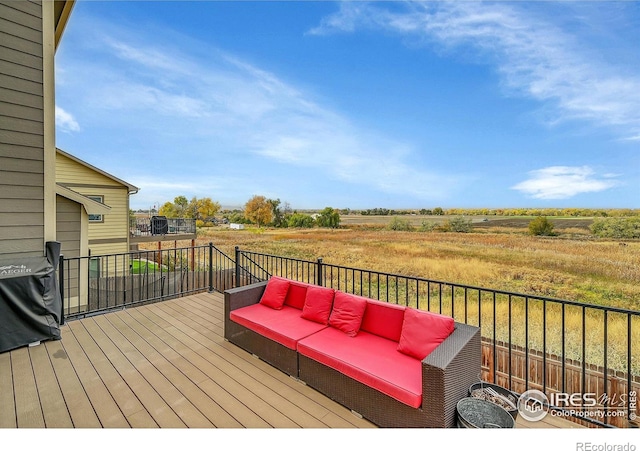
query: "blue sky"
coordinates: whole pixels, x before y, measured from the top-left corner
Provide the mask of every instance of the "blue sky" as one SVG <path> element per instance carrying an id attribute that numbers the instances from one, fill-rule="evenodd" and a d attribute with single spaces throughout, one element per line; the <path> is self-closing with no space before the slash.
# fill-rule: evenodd
<path id="1" fill-rule="evenodd" d="M 98 1 L 78 0 L 56 55 L 56 142 L 60 148 L 140 188 L 131 199 L 132 208 L 147 208 L 180 195 L 212 198 L 225 206 L 241 206 L 255 194 L 281 199 L 295 209 L 322 208 L 544 207 L 640 208 L 640 2 L 525 2 L 404 2 Z"/>

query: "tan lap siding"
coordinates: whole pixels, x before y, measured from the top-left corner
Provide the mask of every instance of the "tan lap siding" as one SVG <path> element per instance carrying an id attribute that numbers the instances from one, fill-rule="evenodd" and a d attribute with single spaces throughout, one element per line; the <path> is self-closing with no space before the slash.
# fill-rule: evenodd
<path id="1" fill-rule="evenodd" d="M 42 34 L 42 8 L 39 2 L 0 1 L 0 259 L 24 256 L 38 256 L 43 254 L 44 230 L 44 124 Z"/>

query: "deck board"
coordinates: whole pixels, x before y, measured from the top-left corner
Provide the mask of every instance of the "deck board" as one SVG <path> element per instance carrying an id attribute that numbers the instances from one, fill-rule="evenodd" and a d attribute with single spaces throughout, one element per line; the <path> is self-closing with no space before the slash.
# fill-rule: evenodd
<path id="1" fill-rule="evenodd" d="M 17 426 L 16 421 L 12 370 L 11 357 L 11 353 L 0 353 L 0 387 L 3 387 L 0 391 L 0 428 L 14 428 Z"/>
<path id="2" fill-rule="evenodd" d="M 14 374 L 20 377 L 13 377 L 13 387 L 16 410 L 16 422 L 18 427 L 35 428 L 40 428 L 45 426 L 44 418 L 43 416 L 32 367 L 28 348 L 22 348 L 12 352 L 11 363 Z"/>
<path id="3" fill-rule="evenodd" d="M 66 333 L 64 339 L 64 347 L 67 354 L 77 356 L 72 364 L 88 398 L 95 410 L 96 415 L 100 423 L 104 427 L 113 427 L 120 428 L 129 427 L 127 420 L 98 373 L 72 333 Z"/>
<path id="4" fill-rule="evenodd" d="M 70 332 L 77 341 L 93 367 L 99 375 L 116 404 L 131 427 L 140 428 L 153 428 L 158 426 L 149 413 L 144 407 L 138 398 L 107 357 L 102 351 L 84 326 L 83 322 L 79 321 L 69 323 Z"/>
<path id="5" fill-rule="evenodd" d="M 91 336 L 95 339 L 97 344 L 119 374 L 154 420 L 160 427 L 177 428 L 187 427 L 156 391 L 152 385 L 143 377 L 131 363 L 126 356 L 110 339 L 98 325 L 93 317 L 83 320 L 83 324 Z"/>
<path id="6" fill-rule="evenodd" d="M 73 427 L 73 423 L 66 406 L 65 400 L 56 376 L 53 365 L 50 359 L 50 355 L 46 346 L 37 346 L 29 349 L 29 354 L 32 364 L 44 421 L 47 428 L 64 428 Z"/>
<path id="7" fill-rule="evenodd" d="M 84 386 L 78 377 L 73 365 L 67 355 L 62 342 L 64 338 L 59 341 L 52 341 L 45 344 L 46 348 L 50 355 L 55 356 L 60 356 L 52 358 L 52 364 L 70 416 L 75 428 L 98 428 L 102 426 L 97 416 L 93 405 L 88 397 Z"/>
<path id="8" fill-rule="evenodd" d="M 375 426 L 302 383 L 223 339 L 223 298 L 221 294 L 203 293 L 73 321 L 62 326 L 62 340 L 47 342 L 35 347 L 27 347 L 0 354 L 0 428 L 226 428 L 371 428 Z M 562 419 L 551 419 L 531 424 L 518 418 L 517 428 L 555 428 L 576 426 Z"/>

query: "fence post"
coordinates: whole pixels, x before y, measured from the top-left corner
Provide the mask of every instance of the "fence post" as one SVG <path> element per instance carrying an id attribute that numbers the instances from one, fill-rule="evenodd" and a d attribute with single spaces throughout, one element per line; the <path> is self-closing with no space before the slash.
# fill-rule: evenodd
<path id="1" fill-rule="evenodd" d="M 316 272 L 317 270 L 316 277 L 316 282 L 318 286 L 323 286 L 323 276 L 322 272 L 323 268 L 323 262 L 322 258 L 318 258 L 317 261 L 317 267 Z"/>
<path id="2" fill-rule="evenodd" d="M 214 291 L 213 282 L 213 246 L 212 242 L 208 242 L 209 250 L 209 266 L 208 270 L 209 282 L 209 291 L 210 293 Z"/>
<path id="3" fill-rule="evenodd" d="M 235 282 L 234 287 L 236 287 L 240 286 L 240 262 L 239 264 L 240 258 L 240 253 L 239 246 L 235 246 Z"/>
<path id="4" fill-rule="evenodd" d="M 59 261 L 58 270 L 59 288 L 61 299 L 60 325 L 64 325 L 65 321 L 64 314 L 64 304 L 65 300 L 64 289 L 64 256 L 60 254 Z"/>

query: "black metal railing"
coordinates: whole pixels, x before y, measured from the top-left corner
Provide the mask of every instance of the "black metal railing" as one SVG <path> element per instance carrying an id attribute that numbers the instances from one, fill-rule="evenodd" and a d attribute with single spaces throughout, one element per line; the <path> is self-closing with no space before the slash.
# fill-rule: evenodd
<path id="1" fill-rule="evenodd" d="M 325 263 L 320 257 L 314 261 L 247 251 L 236 247 L 233 259 L 210 243 L 202 246 L 61 259 L 59 269 L 59 280 L 63 301 L 63 317 L 71 319 L 204 291 L 221 291 L 266 279 L 274 275 L 323 286 L 362 296 L 448 315 L 457 321 L 481 327 L 482 338 L 482 380 L 492 382 L 518 393 L 534 389 L 551 396 L 573 394 L 572 399 L 563 398 L 563 411 L 596 426 L 636 426 L 636 396 L 640 388 L 640 312 L 551 298 Z M 607 412 L 624 412 L 624 417 L 607 416 Z M 597 406 L 591 406 L 595 395 Z"/>
<path id="2" fill-rule="evenodd" d="M 130 234 L 131 238 L 140 237 L 154 236 L 175 235 L 196 235 L 196 220 L 191 218 L 167 218 L 163 216 L 154 216 L 149 218 L 131 218 L 129 226 Z"/>
<path id="3" fill-rule="evenodd" d="M 61 256 L 59 278 L 63 303 L 64 318 L 69 319 L 91 315 L 115 309 L 182 296 L 198 292 L 216 290 L 221 292 L 236 285 L 234 278 L 235 274 L 235 262 L 211 243 L 205 246 L 139 251 L 127 253 L 67 258 Z"/>
<path id="4" fill-rule="evenodd" d="M 606 426 L 634 426 L 636 412 L 635 397 L 640 389 L 640 312 L 635 311 L 441 281 L 324 263 L 321 259 L 309 261 L 236 249 L 236 263 L 256 277 L 265 280 L 274 275 L 316 284 L 375 299 L 448 315 L 457 321 L 481 327 L 483 341 L 483 380 L 496 383 L 518 393 L 536 389 L 565 402 L 564 411 L 591 424 Z M 566 400 L 557 394 L 574 393 L 574 398 Z M 597 397 L 597 410 L 589 404 Z"/>

